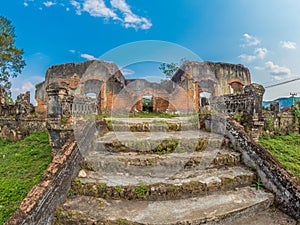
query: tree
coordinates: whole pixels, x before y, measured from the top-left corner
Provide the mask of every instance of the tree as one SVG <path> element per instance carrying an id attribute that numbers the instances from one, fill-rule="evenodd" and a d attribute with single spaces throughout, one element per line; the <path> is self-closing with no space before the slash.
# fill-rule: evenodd
<path id="1" fill-rule="evenodd" d="M 151 97 L 147 96 L 149 97 L 144 97 L 142 101 L 143 101 L 143 111 L 150 112 L 154 111 L 153 110 L 153 99 L 152 95 Z"/>
<path id="2" fill-rule="evenodd" d="M 293 111 L 296 118 L 300 119 L 300 101 L 297 101 L 293 108 Z"/>
<path id="3" fill-rule="evenodd" d="M 171 79 L 172 77 L 179 67 L 178 63 L 173 63 L 174 62 L 170 63 L 162 63 L 159 68 L 166 76 L 167 79 Z"/>
<path id="4" fill-rule="evenodd" d="M 4 17 L 0 16 L 0 86 L 3 86 L 10 96 L 10 92 L 11 84 L 10 79 L 18 76 L 21 72 L 25 65 L 25 60 L 24 62 L 23 55 L 24 51 L 22 49 L 18 49 L 15 45 L 15 29 L 10 20 Z"/>
<path id="5" fill-rule="evenodd" d="M 187 60 L 186 58 L 182 58 L 179 63 L 173 63 L 175 62 L 168 63 L 164 63 L 160 64 L 160 65 L 159 69 L 165 74 L 167 79 L 171 79 L 177 70 L 179 69 L 180 65 L 181 65 L 188 61 Z"/>

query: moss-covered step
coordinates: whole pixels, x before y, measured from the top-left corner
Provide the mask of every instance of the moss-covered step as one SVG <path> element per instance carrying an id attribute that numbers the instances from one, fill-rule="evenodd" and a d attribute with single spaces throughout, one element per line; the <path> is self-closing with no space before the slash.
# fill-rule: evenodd
<path id="1" fill-rule="evenodd" d="M 112 121 L 107 121 L 108 130 L 110 131 L 119 132 L 162 132 L 177 131 L 198 130 L 198 124 L 196 123 L 179 123 L 163 121 L 144 122 L 134 123 L 123 123 L 125 122 L 110 120 Z"/>
<path id="2" fill-rule="evenodd" d="M 143 153 L 149 153 L 164 154 L 172 152 L 183 152 L 204 151 L 210 148 L 220 148 L 224 142 L 224 136 L 206 132 L 198 131 L 177 131 L 175 132 L 111 132 L 107 133 L 103 136 L 99 137 L 96 141 L 96 151 L 123 152 L 127 152 L 134 151 Z"/>
<path id="3" fill-rule="evenodd" d="M 94 224 L 95 225 L 114 225 L 118 224 L 129 225 L 163 225 L 203 224 L 212 225 L 228 223 L 237 225 L 236 220 L 243 220 L 243 218 L 254 217 L 259 213 L 266 210 L 273 202 L 273 198 L 272 194 L 251 188 L 247 187 L 231 191 L 214 193 L 210 195 L 190 198 L 177 200 L 157 201 L 145 201 L 109 200 L 105 200 L 100 198 L 84 196 L 78 196 L 73 198 L 69 198 L 56 212 L 55 225 L 63 224 L 82 225 Z M 279 225 L 270 219 L 268 225 Z M 266 225 L 260 222 L 258 217 L 256 225 Z"/>
<path id="4" fill-rule="evenodd" d="M 179 199 L 211 193 L 216 191 L 227 190 L 238 187 L 241 187 L 249 185 L 253 182 L 254 174 L 243 167 L 236 166 L 234 167 L 226 167 L 203 170 L 191 170 L 173 171 L 173 173 L 166 173 L 135 176 L 124 173 L 112 174 L 114 173 L 102 173 L 90 171 L 84 173 L 84 176 L 79 177 L 72 183 L 72 195 L 84 195 L 104 198 L 107 199 L 125 199 L 129 200 L 136 199 L 158 200 Z"/>
<path id="5" fill-rule="evenodd" d="M 90 152 L 85 158 L 85 164 L 89 166 L 84 166 L 84 169 L 97 171 L 107 173 L 127 173 L 133 175 L 138 175 L 157 174 L 161 173 L 170 174 L 176 171 L 184 169 L 186 170 L 194 168 L 204 169 L 209 168 L 220 167 L 225 165 L 232 166 L 240 164 L 240 153 L 231 150 L 219 149 L 214 149 L 209 151 L 199 152 L 190 152 L 162 154 L 140 154 L 136 152 L 124 152 L 120 153 L 102 152 Z"/>

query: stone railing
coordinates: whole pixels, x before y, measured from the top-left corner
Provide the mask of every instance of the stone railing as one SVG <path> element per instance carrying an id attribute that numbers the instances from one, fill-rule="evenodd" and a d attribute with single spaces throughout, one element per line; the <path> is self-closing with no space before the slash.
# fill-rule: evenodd
<path id="1" fill-rule="evenodd" d="M 245 164 L 250 167 L 256 170 L 258 175 L 261 179 L 263 185 L 275 194 L 275 203 L 280 209 L 296 219 L 300 219 L 300 184 L 294 176 L 286 170 L 278 160 L 270 154 L 270 152 L 258 144 L 252 141 L 245 132 L 241 129 L 239 129 L 237 124 L 233 121 L 228 121 L 226 127 L 227 135 L 242 154 L 242 158 Z"/>
<path id="2" fill-rule="evenodd" d="M 54 156 L 52 161 L 44 173 L 40 182 L 35 186 L 31 190 L 13 215 L 4 225 L 51 225 L 52 221 L 53 213 L 56 208 L 61 202 L 68 192 L 72 181 L 77 174 L 80 168 L 80 164 L 82 157 L 75 141 L 72 136 L 65 144 L 59 152 Z"/>

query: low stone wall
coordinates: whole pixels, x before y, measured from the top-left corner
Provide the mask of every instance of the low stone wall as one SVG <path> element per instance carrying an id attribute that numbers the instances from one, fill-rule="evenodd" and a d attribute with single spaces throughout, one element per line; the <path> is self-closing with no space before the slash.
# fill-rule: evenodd
<path id="1" fill-rule="evenodd" d="M 12 217 L 4 225 L 51 225 L 54 211 L 61 202 L 68 192 L 72 181 L 77 174 L 80 168 L 80 164 L 82 157 L 75 141 L 73 137 L 70 138 L 61 149 L 54 157 L 52 161 L 46 170 L 41 180 L 28 194 Z"/>
<path id="2" fill-rule="evenodd" d="M 282 112 L 278 113 L 270 111 L 266 111 L 263 116 L 265 123 L 265 129 L 269 134 L 280 133 L 286 133 L 292 131 L 298 131 L 298 128 L 299 126 L 295 117 L 293 113 L 294 112 Z"/>
<path id="3" fill-rule="evenodd" d="M 14 119 L 16 118 L 10 117 L 0 117 L 0 138 L 6 138 L 14 140 L 19 140 L 23 138 L 25 136 L 34 131 L 47 131 L 46 126 L 46 120 L 43 118 L 23 118 L 19 120 Z"/>
<path id="4" fill-rule="evenodd" d="M 275 204 L 283 211 L 296 219 L 300 219 L 300 184 L 295 177 L 284 168 L 279 161 L 270 154 L 268 150 L 265 149 L 261 146 L 251 140 L 245 132 L 241 129 L 239 129 L 237 124 L 233 121 L 229 121 L 226 125 L 227 135 L 242 154 L 243 162 L 248 166 L 256 170 L 264 186 L 275 194 Z"/>

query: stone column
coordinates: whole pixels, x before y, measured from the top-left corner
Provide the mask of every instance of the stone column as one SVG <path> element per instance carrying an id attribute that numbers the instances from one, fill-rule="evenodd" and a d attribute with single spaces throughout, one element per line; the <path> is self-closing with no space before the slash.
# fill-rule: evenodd
<path id="1" fill-rule="evenodd" d="M 50 137 L 50 143 L 52 147 L 52 154 L 55 155 L 61 148 L 70 135 L 73 131 L 71 125 L 67 123 L 68 122 L 61 119 L 66 118 L 64 114 L 64 109 L 68 108 L 67 106 L 68 102 L 67 99 L 68 95 L 68 91 L 66 87 L 64 87 L 57 83 L 53 83 L 48 85 L 46 89 L 48 97 L 47 123 L 47 127 Z"/>

